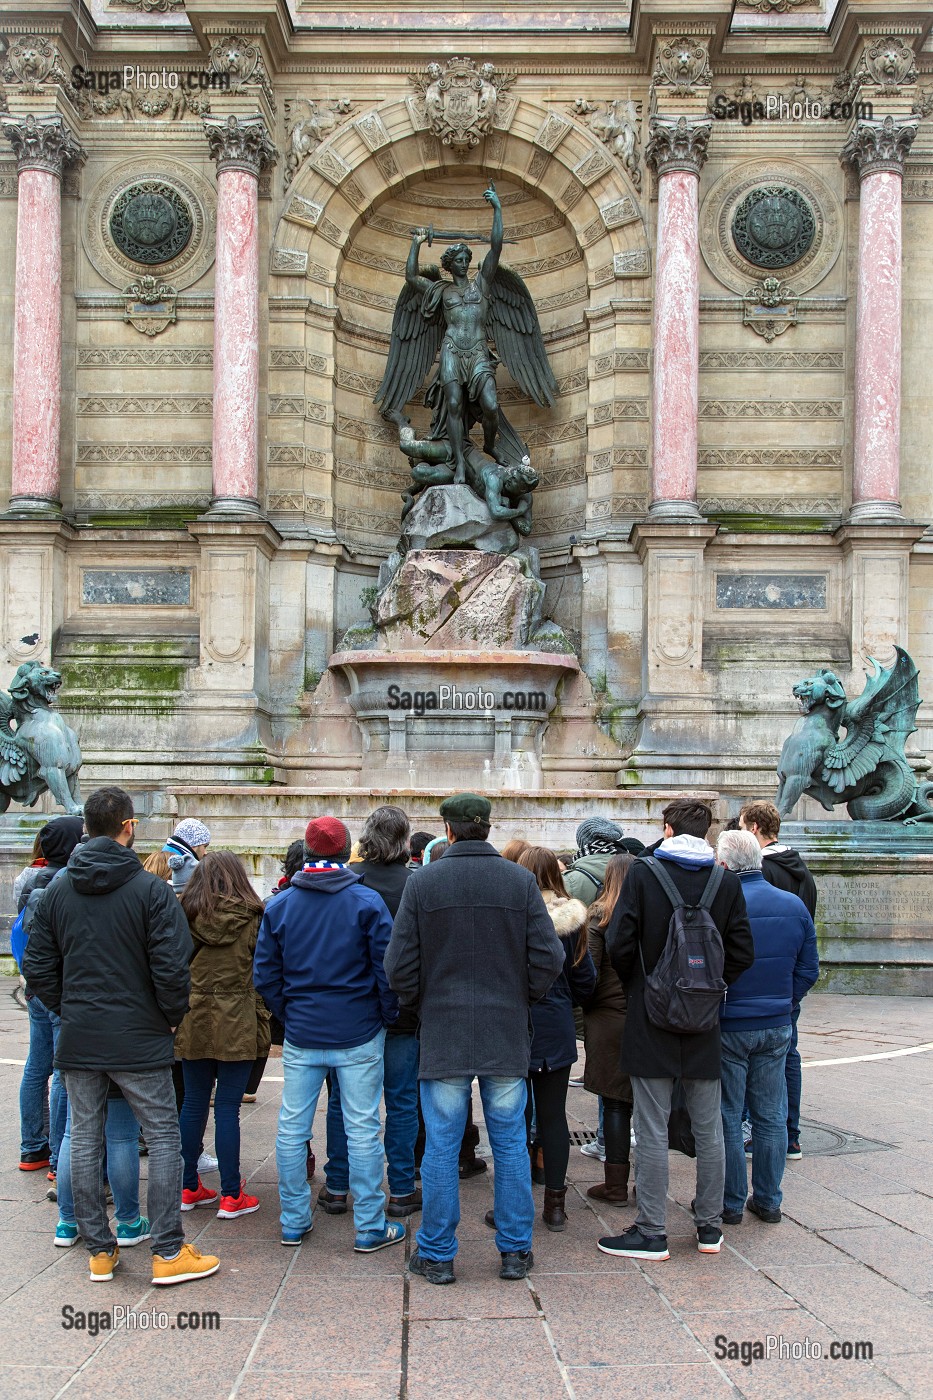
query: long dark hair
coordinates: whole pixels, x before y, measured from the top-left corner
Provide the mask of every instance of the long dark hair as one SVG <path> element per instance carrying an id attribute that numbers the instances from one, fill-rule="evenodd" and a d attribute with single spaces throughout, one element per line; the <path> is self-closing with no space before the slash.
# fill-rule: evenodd
<path id="1" fill-rule="evenodd" d="M 184 888 L 180 897 L 180 902 L 189 924 L 210 923 L 222 907 L 235 903 L 261 916 L 265 907 L 250 883 L 244 864 L 233 852 L 223 850 L 209 851 L 201 859 Z"/>
<path id="2" fill-rule="evenodd" d="M 610 921 L 627 875 L 634 858 L 630 853 L 624 852 L 612 856 L 605 869 L 603 887 L 590 907 L 590 916 L 598 929 L 604 929 Z"/>
<path id="3" fill-rule="evenodd" d="M 518 856 L 516 863 L 533 874 L 542 893 L 549 892 L 565 900 L 569 897 L 561 875 L 557 858 L 553 852 L 541 846 L 530 846 Z M 587 954 L 587 923 L 585 919 L 576 934 L 576 942 L 573 952 L 573 965 L 577 966 Z"/>

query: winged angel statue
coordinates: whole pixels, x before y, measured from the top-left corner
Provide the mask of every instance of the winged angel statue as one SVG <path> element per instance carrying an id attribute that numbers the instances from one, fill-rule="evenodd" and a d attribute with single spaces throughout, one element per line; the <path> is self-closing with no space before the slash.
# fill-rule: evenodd
<path id="1" fill-rule="evenodd" d="M 492 183 L 482 196 L 494 209 L 489 248 L 475 277 L 468 276 L 473 254 L 464 240 L 447 247 L 441 258 L 441 267 L 418 268 L 421 245 L 433 242 L 434 229 L 415 229 L 406 267 L 406 279 L 395 308 L 387 367 L 375 399 L 384 417 L 399 427 L 401 449 L 412 463 L 413 488 L 406 496 L 405 514 L 418 491 L 429 485 L 468 484 L 489 506 L 495 519 L 510 519 L 521 534 L 530 532 L 530 492 L 539 483 L 526 447 L 499 406 L 495 379 L 499 356 L 520 388 L 539 406 L 554 406 L 556 387 L 532 299 L 520 275 L 499 264 L 504 237 L 501 203 Z M 439 361 L 424 398 L 433 415 L 428 437 L 418 442 L 404 410 L 424 381 L 439 354 Z M 483 451 L 471 441 L 470 431 L 477 422 L 482 424 Z"/>
<path id="2" fill-rule="evenodd" d="M 933 782 L 918 783 L 905 753 L 906 740 L 916 729 L 915 718 L 920 703 L 917 668 L 905 650 L 895 646 L 896 660 L 891 668 L 883 668 L 873 657 L 862 695 L 849 703 L 843 685 L 833 671 L 824 669 L 792 688 L 804 717 L 784 743 L 778 767 L 779 787 L 775 800 L 782 817 L 790 815 L 802 795 L 812 796 L 831 812 L 834 805 L 845 804 L 852 819 L 914 822 L 933 820 Z M 840 729 L 845 728 L 845 738 L 839 738 Z"/>

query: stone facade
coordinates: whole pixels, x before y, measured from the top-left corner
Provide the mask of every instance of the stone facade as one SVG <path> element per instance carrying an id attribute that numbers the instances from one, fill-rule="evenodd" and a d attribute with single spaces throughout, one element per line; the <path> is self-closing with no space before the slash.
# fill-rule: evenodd
<path id="1" fill-rule="evenodd" d="M 774 791 L 774 762 L 795 714 L 791 685 L 813 665 L 830 665 L 857 691 L 866 653 L 888 661 L 896 641 L 933 677 L 933 358 L 933 52 L 929 15 L 914 3 L 639 3 L 634 27 L 627 4 L 440 8 L 369 5 L 338 11 L 320 0 L 257 0 L 246 10 L 210 0 L 95 8 L 97 47 L 64 3 L 6 12 L 0 107 L 0 320 L 14 353 L 0 356 L 0 571 L 5 662 L 49 658 L 65 672 L 64 704 L 86 754 L 85 788 L 106 778 L 149 792 L 199 782 L 378 787 L 368 739 L 355 714 L 344 633 L 367 625 L 378 569 L 396 545 L 406 469 L 395 430 L 373 407 L 413 226 L 489 232 L 482 191 L 492 178 L 503 202 L 508 261 L 530 287 L 559 389 L 554 409 L 535 408 L 500 369 L 500 399 L 540 472 L 532 538 L 547 588 L 543 608 L 577 651 L 527 766 L 497 740 L 488 785 L 563 794 L 598 789 L 708 789 L 729 803 Z M 917 748 L 933 749 L 933 709 L 922 707 Z M 441 765 L 417 773 L 419 791 L 446 785 Z"/>

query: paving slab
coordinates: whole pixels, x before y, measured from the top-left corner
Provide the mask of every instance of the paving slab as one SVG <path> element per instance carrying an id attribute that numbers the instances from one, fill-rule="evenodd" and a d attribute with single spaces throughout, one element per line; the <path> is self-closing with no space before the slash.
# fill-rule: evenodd
<path id="1" fill-rule="evenodd" d="M 879 1054 L 933 1040 L 933 999 L 814 996 L 805 1002 L 800 1041 L 804 1064 L 804 1117 L 835 1150 L 810 1153 L 785 1171 L 785 1221 L 772 1228 L 747 1215 L 741 1227 L 727 1227 L 720 1256 L 698 1255 L 689 1203 L 695 1191 L 695 1162 L 670 1154 L 669 1262 L 640 1263 L 603 1256 L 595 1242 L 632 1224 L 636 1209 L 597 1206 L 585 1189 L 603 1176 L 601 1164 L 571 1148 L 567 1230 L 551 1234 L 541 1223 L 542 1190 L 535 1187 L 535 1267 L 527 1282 L 500 1282 L 494 1237 L 482 1218 L 493 1203 L 493 1170 L 462 1184 L 457 1285 L 439 1289 L 405 1272 L 420 1216 L 410 1218 L 406 1242 L 368 1257 L 353 1253 L 353 1214 L 332 1218 L 316 1210 L 314 1233 L 297 1249 L 281 1248 L 274 1146 L 282 1066 L 272 1059 L 255 1105 L 243 1107 L 241 1170 L 262 1208 L 243 1220 L 226 1222 L 207 1209 L 185 1216 L 186 1236 L 221 1258 L 217 1276 L 173 1290 L 151 1288 L 147 1246 L 125 1252 L 112 1285 L 91 1284 L 84 1248 L 61 1252 L 51 1246 L 57 1208 L 45 1200 L 45 1173 L 18 1173 L 18 1094 L 21 1066 L 0 1065 L 0 1242 L 0 1395 L 26 1400 L 176 1400 L 181 1392 L 212 1400 L 508 1400 L 527 1393 L 539 1400 L 618 1400 L 618 1396 L 828 1398 L 929 1397 L 933 1392 L 933 1122 L 928 1111 L 931 1054 L 820 1067 L 825 1060 Z M 821 1343 L 871 1341 L 871 1360 L 775 1359 L 750 1364 L 717 1356 L 716 1338 L 762 1339 L 769 1335 Z M 62 1326 L 65 1305 L 86 1313 L 114 1308 L 220 1315 L 218 1331 L 126 1330 L 96 1335 Z M 8 1058 L 26 1059 L 27 1015 L 0 983 L 0 1041 Z M 567 1115 L 575 1132 L 596 1130 L 596 1099 L 571 1087 Z M 315 1121 L 316 1196 L 324 1180 L 324 1099 Z M 474 1096 L 483 1153 L 489 1152 L 478 1095 Z"/>

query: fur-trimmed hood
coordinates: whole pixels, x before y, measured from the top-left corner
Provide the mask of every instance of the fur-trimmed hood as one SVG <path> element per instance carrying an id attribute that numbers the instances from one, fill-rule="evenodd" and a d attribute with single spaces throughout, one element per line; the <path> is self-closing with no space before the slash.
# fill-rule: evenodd
<path id="1" fill-rule="evenodd" d="M 566 937 L 574 933 L 588 921 L 588 908 L 578 899 L 554 894 L 552 891 L 543 891 L 542 896 L 558 936 Z"/>

